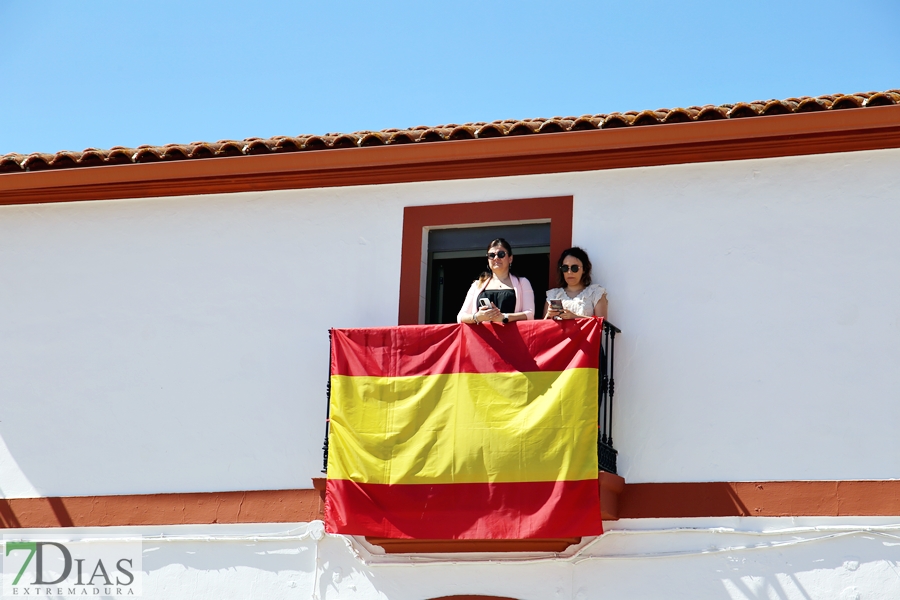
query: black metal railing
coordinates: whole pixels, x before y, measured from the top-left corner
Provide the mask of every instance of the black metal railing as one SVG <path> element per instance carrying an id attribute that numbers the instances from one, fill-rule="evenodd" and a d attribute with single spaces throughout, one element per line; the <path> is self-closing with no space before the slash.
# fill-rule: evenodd
<path id="1" fill-rule="evenodd" d="M 330 407 L 331 385 L 331 378 L 332 374 L 331 367 L 331 360 L 333 349 L 332 329 L 328 329 L 329 341 L 329 356 L 328 354 L 329 369 L 328 378 L 326 386 L 326 409 L 325 432 L 323 447 L 323 464 L 322 473 L 327 473 L 328 459 L 328 450 L 330 423 Z"/>
<path id="2" fill-rule="evenodd" d="M 598 425 L 598 463 L 599 469 L 613 474 L 617 473 L 617 452 L 613 445 L 612 429 L 613 409 L 613 400 L 615 391 L 614 368 L 614 354 L 615 336 L 622 331 L 608 321 L 604 320 L 600 364 L 599 404 Z"/>

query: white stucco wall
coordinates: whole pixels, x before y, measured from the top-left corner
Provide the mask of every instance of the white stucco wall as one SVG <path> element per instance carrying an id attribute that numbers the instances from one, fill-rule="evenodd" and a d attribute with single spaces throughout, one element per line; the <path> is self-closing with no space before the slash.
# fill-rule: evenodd
<path id="1" fill-rule="evenodd" d="M 563 195 L 574 195 L 574 242 L 592 253 L 598 280 L 610 290 L 610 319 L 624 330 L 617 345 L 615 438 L 622 473 L 628 482 L 783 479 L 878 479 L 900 477 L 900 442 L 897 437 L 900 340 L 900 150 L 552 175 L 209 196 L 0 207 L 0 495 L 5 497 L 305 488 L 321 467 L 329 327 L 394 325 L 397 315 L 403 206 Z"/>
<path id="2" fill-rule="evenodd" d="M 698 599 L 721 600 L 780 599 L 889 600 L 900 596 L 898 523 L 885 519 L 744 519 L 627 520 L 608 524 L 606 536 L 589 539 L 559 555 L 521 553 L 442 555 L 386 555 L 354 538 L 322 534 L 322 523 L 300 524 L 220 526 L 182 526 L 51 530 L 74 541 L 89 535 L 143 539 L 142 598 L 211 600 L 256 598 L 295 599 L 422 600 L 450 595 L 483 594 L 530 600 L 589 600 L 597 598 L 616 600 Z M 28 540 L 49 530 L 18 530 L 14 533 Z"/>

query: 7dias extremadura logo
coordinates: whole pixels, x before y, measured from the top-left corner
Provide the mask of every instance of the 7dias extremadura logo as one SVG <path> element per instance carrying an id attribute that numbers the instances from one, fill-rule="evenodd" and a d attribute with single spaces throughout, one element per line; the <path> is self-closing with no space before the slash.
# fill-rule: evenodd
<path id="1" fill-rule="evenodd" d="M 4 536 L 3 569 L 3 595 L 31 599 L 57 597 L 141 597 L 142 569 L 142 543 L 134 540 L 84 537 L 77 540 L 45 537 L 25 540 L 11 536 Z"/>

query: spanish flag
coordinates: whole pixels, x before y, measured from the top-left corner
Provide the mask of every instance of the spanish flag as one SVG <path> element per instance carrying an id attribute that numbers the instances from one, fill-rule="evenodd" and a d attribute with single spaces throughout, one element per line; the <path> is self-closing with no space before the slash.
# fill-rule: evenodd
<path id="1" fill-rule="evenodd" d="M 504 325 L 438 325 L 332 330 L 330 422 L 325 510 L 326 530 L 333 533 L 412 539 L 515 539 L 574 537 L 601 534 L 597 449 L 598 379 L 602 318 L 524 321 Z"/>

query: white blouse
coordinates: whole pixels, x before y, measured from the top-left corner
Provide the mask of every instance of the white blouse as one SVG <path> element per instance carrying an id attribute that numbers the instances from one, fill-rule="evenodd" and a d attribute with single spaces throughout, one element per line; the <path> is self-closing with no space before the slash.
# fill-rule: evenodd
<path id="1" fill-rule="evenodd" d="M 558 299 L 562 300 L 563 307 L 572 312 L 578 315 L 586 317 L 594 315 L 594 308 L 597 302 L 606 294 L 606 290 L 601 286 L 597 284 L 593 284 L 583 289 L 575 298 L 570 298 L 567 294 L 564 288 L 556 288 L 549 290 L 546 295 L 547 300 Z"/>

